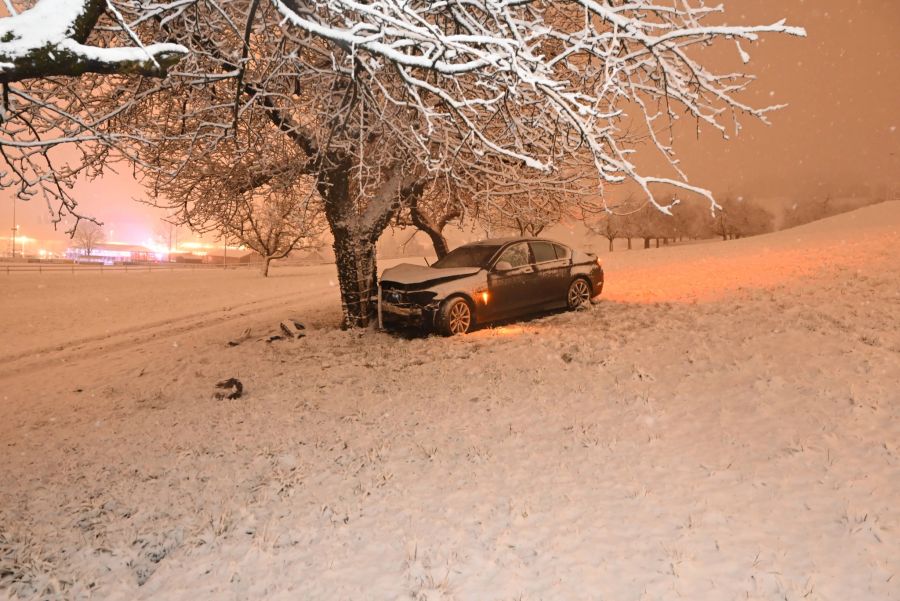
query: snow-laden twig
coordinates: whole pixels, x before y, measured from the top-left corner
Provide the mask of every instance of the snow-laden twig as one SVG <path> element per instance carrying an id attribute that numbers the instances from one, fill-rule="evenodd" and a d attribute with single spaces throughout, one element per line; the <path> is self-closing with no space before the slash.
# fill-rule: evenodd
<path id="1" fill-rule="evenodd" d="M 479 128 L 477 115 L 485 111 L 499 94 L 519 97 L 536 97 L 551 118 L 562 120 L 594 156 L 600 181 L 616 183 L 632 178 L 655 204 L 651 184 L 673 184 L 695 193 L 700 189 L 687 183 L 673 158 L 671 148 L 655 137 L 648 106 L 659 101 L 681 104 L 691 115 L 725 133 L 722 117 L 726 111 L 742 112 L 765 122 L 770 107 L 755 109 L 738 100 L 736 95 L 751 79 L 742 75 L 717 75 L 687 56 L 687 47 L 720 39 L 755 41 L 764 32 L 805 37 L 805 31 L 779 20 L 769 25 L 737 26 L 702 22 L 725 11 L 722 7 L 707 7 L 701 2 L 683 2 L 668 7 L 646 0 L 638 0 L 616 5 L 584 0 L 568 3 L 545 1 L 434 3 L 413 4 L 396 0 L 320 0 L 300 5 L 292 0 L 271 0 L 290 25 L 337 48 L 353 48 L 344 58 L 365 65 L 376 73 L 390 65 L 400 73 L 408 90 L 405 100 L 418 109 L 433 130 L 436 111 L 423 97 L 435 96 L 487 149 L 540 170 L 554 167 L 540 151 L 526 152 L 498 143 Z M 642 177 L 626 158 L 629 150 L 608 142 L 619 137 L 619 123 L 628 118 L 616 108 L 634 101 L 643 112 L 652 142 L 676 170 L 676 178 Z M 743 62 L 749 62 L 749 54 L 737 44 Z M 474 85 L 459 86 L 462 79 L 471 80 Z M 672 120 L 674 113 L 670 107 L 664 114 Z M 702 192 L 714 204 L 710 193 Z"/>
<path id="2" fill-rule="evenodd" d="M 0 19 L 0 83 L 4 89 L 0 116 L 0 156 L 6 168 L 3 178 L 4 187 L 15 187 L 18 198 L 43 197 L 54 225 L 68 215 L 75 217 L 68 224 L 70 232 L 81 218 L 77 211 L 77 202 L 70 192 L 74 179 L 80 175 L 99 173 L 111 151 L 128 153 L 124 140 L 130 136 L 109 131 L 109 123 L 117 119 L 135 103 L 153 94 L 158 88 L 153 84 L 136 86 L 102 79 L 103 75 L 164 78 L 171 67 L 188 54 L 184 45 L 168 42 L 144 44 L 122 11 L 132 14 L 136 5 L 123 3 L 121 11 L 111 0 L 40 0 L 21 14 L 7 6 L 10 16 Z M 81 149 L 81 159 L 66 164 L 50 152 L 61 144 Z M 138 7 L 140 14 L 161 16 L 168 9 L 166 4 Z M 110 15 L 109 23 L 103 23 L 104 15 Z"/>
<path id="3" fill-rule="evenodd" d="M 144 46 L 126 23 L 120 12 L 106 0 L 39 0 L 35 6 L 21 13 L 0 20 L 0 63 L 4 64 L 0 72 L 0 82 L 8 83 L 43 77 L 63 75 L 77 76 L 87 73 L 133 74 L 154 77 L 164 77 L 170 67 L 187 54 L 187 48 L 178 44 L 155 44 Z M 134 47 L 102 47 L 88 44 L 87 40 L 102 13 L 109 8 L 130 40 L 134 43 Z"/>

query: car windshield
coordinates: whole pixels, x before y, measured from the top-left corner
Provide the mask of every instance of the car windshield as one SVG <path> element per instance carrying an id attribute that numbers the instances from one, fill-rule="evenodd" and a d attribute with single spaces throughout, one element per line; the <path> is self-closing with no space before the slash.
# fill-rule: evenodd
<path id="1" fill-rule="evenodd" d="M 476 267 L 483 268 L 487 267 L 487 263 L 496 252 L 500 246 L 484 245 L 470 245 L 458 247 L 439 260 L 432 264 L 432 267 L 437 268 Z"/>

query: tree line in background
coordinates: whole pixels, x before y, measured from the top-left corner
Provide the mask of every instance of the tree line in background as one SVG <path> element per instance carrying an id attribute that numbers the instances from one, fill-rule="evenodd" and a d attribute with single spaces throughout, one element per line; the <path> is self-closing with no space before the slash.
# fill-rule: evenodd
<path id="1" fill-rule="evenodd" d="M 609 211 L 584 221 L 590 231 L 608 240 L 609 250 L 613 252 L 615 239 L 626 239 L 628 249 L 632 248 L 632 239 L 642 240 L 643 248 L 650 248 L 655 241 L 656 247 L 674 241 L 702 239 L 717 236 L 724 240 L 735 239 L 768 232 L 774 230 L 774 216 L 752 200 L 727 196 L 719 200 L 720 208 L 711 212 L 708 207 L 695 203 L 670 201 L 671 214 L 665 214 L 631 199 L 610 206 Z"/>

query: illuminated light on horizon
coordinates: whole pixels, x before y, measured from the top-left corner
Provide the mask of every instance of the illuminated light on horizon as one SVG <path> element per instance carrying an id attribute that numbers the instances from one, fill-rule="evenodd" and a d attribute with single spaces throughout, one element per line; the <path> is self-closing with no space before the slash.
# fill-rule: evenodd
<path id="1" fill-rule="evenodd" d="M 158 258 L 162 259 L 161 255 L 169 255 L 169 249 L 166 245 L 150 240 L 148 240 L 142 245 L 149 249 L 156 254 Z"/>
<path id="2" fill-rule="evenodd" d="M 187 242 L 180 244 L 181 247 L 191 249 L 197 249 L 201 248 L 208 249 L 219 248 L 215 245 L 210 243 L 198 242 Z"/>

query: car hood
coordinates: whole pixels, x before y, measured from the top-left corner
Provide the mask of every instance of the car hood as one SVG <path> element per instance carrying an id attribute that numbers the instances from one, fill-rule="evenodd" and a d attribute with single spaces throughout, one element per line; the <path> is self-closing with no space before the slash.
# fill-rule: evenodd
<path id="1" fill-rule="evenodd" d="M 440 268 L 427 267 L 419 265 L 405 263 L 387 269 L 383 272 L 381 280 L 384 282 L 388 281 L 398 283 L 403 285 L 424 284 L 461 278 L 478 273 L 482 269 L 478 267 Z"/>

